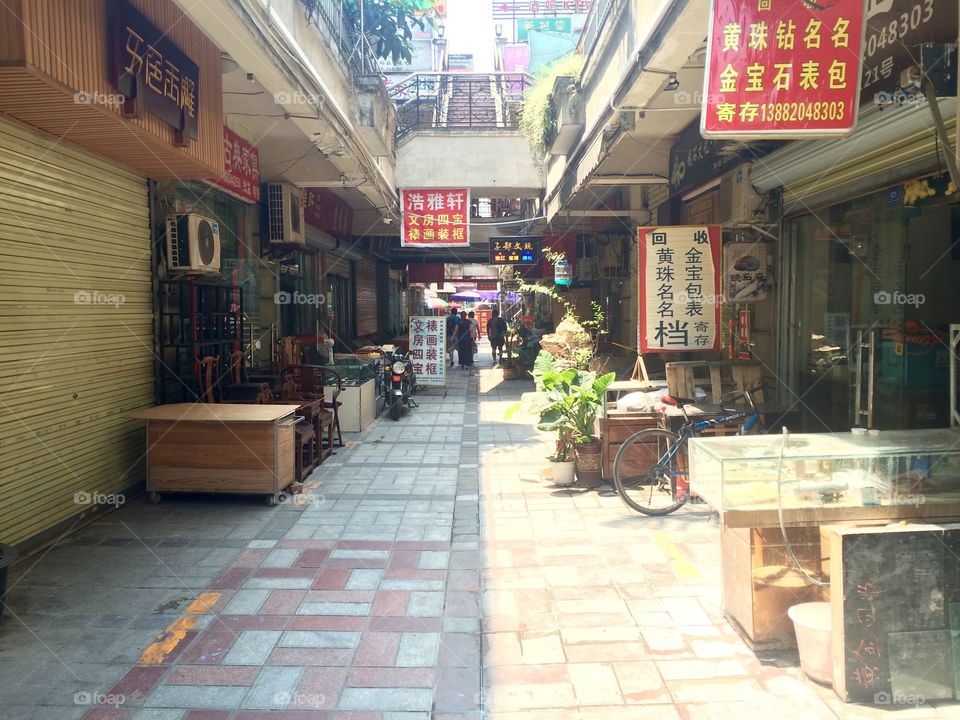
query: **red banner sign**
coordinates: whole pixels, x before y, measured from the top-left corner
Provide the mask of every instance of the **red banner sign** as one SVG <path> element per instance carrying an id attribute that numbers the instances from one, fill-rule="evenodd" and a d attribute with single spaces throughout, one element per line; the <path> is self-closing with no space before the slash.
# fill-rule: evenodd
<path id="1" fill-rule="evenodd" d="M 639 317 L 638 338 L 641 352 L 701 351 L 719 349 L 721 340 L 719 279 L 721 232 L 720 226 L 664 226 L 638 228 L 639 260 Z"/>
<path id="2" fill-rule="evenodd" d="M 403 220 L 402 224 L 401 245 L 405 247 L 469 247 L 469 216 L 470 202 L 469 189 L 429 188 L 427 189 L 401 189 L 401 208 Z"/>
<path id="3" fill-rule="evenodd" d="M 322 231 L 336 238 L 348 238 L 352 236 L 353 212 L 351 207 L 332 192 L 323 188 L 307 188 L 303 195 L 305 222 Z"/>
<path id="4" fill-rule="evenodd" d="M 791 0 L 713 0 L 701 127 L 703 137 L 746 138 L 797 138 L 846 134 L 855 127 L 860 79 L 860 52 L 863 36 L 863 0 L 835 0 L 831 3 Z"/>
<path id="5" fill-rule="evenodd" d="M 256 147 L 226 127 L 223 130 L 224 152 L 224 171 L 222 176 L 213 180 L 213 183 L 229 191 L 245 200 L 255 203 L 260 201 L 259 155 Z"/>

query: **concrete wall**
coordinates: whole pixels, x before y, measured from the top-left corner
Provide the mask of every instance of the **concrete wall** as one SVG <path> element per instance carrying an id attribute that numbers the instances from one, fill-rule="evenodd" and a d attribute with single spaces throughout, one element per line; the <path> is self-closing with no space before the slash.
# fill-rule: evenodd
<path id="1" fill-rule="evenodd" d="M 455 131 L 420 132 L 402 141 L 397 150 L 397 187 L 471 187 L 472 197 L 521 197 L 540 196 L 543 186 L 526 138 L 518 132 L 512 131 L 459 132 Z"/>

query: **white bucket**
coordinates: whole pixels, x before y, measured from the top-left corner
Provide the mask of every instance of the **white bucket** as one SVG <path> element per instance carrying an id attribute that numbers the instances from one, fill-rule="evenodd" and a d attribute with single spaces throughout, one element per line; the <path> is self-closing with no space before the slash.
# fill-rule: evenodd
<path id="1" fill-rule="evenodd" d="M 812 679 L 821 683 L 832 685 L 832 655 L 831 605 L 827 602 L 810 602 L 793 606 L 788 609 L 788 614 L 794 625 L 802 670 Z"/>

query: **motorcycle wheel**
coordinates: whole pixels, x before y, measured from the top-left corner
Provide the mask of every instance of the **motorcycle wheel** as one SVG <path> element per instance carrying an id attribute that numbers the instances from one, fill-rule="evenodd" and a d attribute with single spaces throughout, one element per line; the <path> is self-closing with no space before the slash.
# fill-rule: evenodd
<path id="1" fill-rule="evenodd" d="M 397 398 L 391 406 L 390 411 L 390 415 L 391 419 L 395 421 L 399 420 L 401 415 L 402 409 L 402 402 Z"/>

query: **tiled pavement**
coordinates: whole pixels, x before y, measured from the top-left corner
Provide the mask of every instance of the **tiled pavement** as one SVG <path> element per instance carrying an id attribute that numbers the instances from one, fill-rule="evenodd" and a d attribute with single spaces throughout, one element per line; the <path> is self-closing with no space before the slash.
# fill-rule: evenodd
<path id="1" fill-rule="evenodd" d="M 455 369 L 446 396 L 436 389 L 421 398 L 421 407 L 397 422 L 381 419 L 316 471 L 301 501 L 270 509 L 256 499 L 167 497 L 156 507 L 136 500 L 18 566 L 7 615 L 0 626 L 0 719 L 289 720 L 573 720 L 577 718 L 713 720 L 731 718 L 887 718 L 886 709 L 842 705 L 829 691 L 806 681 L 791 659 L 752 654 L 721 618 L 717 524 L 698 505 L 666 518 L 637 517 L 606 492 L 556 490 L 539 477 L 549 445 L 520 415 L 506 422 L 504 413 L 527 385 L 501 382 L 498 371 L 484 370 L 478 378 Z M 897 711 L 896 719 L 960 717 L 954 706 Z"/>

